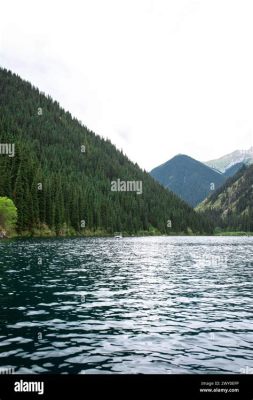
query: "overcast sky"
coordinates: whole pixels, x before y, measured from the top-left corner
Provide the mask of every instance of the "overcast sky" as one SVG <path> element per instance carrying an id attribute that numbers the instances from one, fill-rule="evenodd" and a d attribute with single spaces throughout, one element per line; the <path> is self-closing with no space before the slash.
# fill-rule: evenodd
<path id="1" fill-rule="evenodd" d="M 108 138 L 131 159 L 145 169 L 149 170 L 179 153 L 187 154 L 199 160 L 213 159 L 237 149 L 249 148 L 253 143 L 253 0 L 74 0 L 70 1 L 58 0 L 0 0 L 1 11 L 0 34 L 0 65 L 10 69 L 31 82 L 41 90 L 49 94 L 93 131 Z"/>

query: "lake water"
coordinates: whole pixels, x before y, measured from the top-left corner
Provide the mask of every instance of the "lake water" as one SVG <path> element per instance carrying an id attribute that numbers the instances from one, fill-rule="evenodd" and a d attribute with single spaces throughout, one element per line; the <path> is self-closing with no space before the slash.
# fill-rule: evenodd
<path id="1" fill-rule="evenodd" d="M 37 239 L 0 241 L 0 315 L 0 368 L 12 368 L 19 373 L 226 373 L 253 372 L 253 237 L 148 237 L 119 239 L 111 238 Z"/>

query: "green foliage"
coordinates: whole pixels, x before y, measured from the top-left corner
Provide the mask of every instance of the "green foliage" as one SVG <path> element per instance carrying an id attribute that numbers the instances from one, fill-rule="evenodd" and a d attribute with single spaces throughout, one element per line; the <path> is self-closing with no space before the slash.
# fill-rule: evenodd
<path id="1" fill-rule="evenodd" d="M 162 234 L 168 234 L 172 231 L 167 226 L 167 220 L 171 220 L 173 232 L 186 232 L 189 226 L 194 233 L 212 232 L 212 225 L 196 214 L 191 207 L 165 189 L 148 174 L 133 163 L 109 141 L 97 136 L 60 107 L 58 103 L 47 97 L 29 84 L 7 70 L 0 69 L 0 143 L 15 143 L 15 158 L 0 155 L 0 195 L 9 197 L 14 200 L 18 210 L 18 219 L 17 228 L 19 232 L 41 232 L 45 234 L 52 232 L 58 235 L 77 233 L 82 234 L 101 232 L 109 234 L 116 232 L 125 232 L 132 234 L 142 231 L 149 231 L 151 227 Z M 111 192 L 111 181 L 117 179 L 143 182 L 143 194 L 139 195 L 134 192 Z M 82 225 L 85 220 L 85 229 Z"/>
<path id="2" fill-rule="evenodd" d="M 0 197 L 0 228 L 7 231 L 8 232 L 12 232 L 15 228 L 17 220 L 17 209 L 14 204 L 12 200 L 6 197 Z"/>

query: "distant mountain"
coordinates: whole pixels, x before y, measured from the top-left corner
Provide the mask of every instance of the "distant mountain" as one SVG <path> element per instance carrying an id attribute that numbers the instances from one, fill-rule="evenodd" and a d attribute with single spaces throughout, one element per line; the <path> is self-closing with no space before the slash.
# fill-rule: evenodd
<path id="1" fill-rule="evenodd" d="M 177 155 L 165 163 L 155 168 L 150 172 L 151 176 L 167 188 L 171 190 L 183 199 L 189 204 L 194 207 L 208 196 L 214 190 L 224 183 L 226 177 L 221 174 L 220 172 L 216 171 L 202 163 L 186 155 Z"/>
<path id="2" fill-rule="evenodd" d="M 166 190 L 149 175 L 131 161 L 108 140 L 102 138 L 89 130 L 56 102 L 16 75 L 0 67 L 0 134 L 1 144 L 0 167 L 0 196 L 7 196 L 13 200 L 18 210 L 18 232 L 29 234 L 67 235 L 72 234 L 112 234 L 117 231 L 133 234 L 144 231 L 161 233 L 180 232 L 192 232 L 199 233 L 210 232 L 210 225 L 198 217 L 197 213 L 174 194 Z M 11 146 L 13 154 L 9 152 Z"/>
<path id="3" fill-rule="evenodd" d="M 223 229 L 239 231 L 249 231 L 253 232 L 253 201 L 252 203 L 253 195 L 253 165 L 247 166 L 249 167 L 243 166 L 239 172 L 231 178 L 215 192 L 195 208 L 202 215 L 212 220 L 216 227 L 219 227 Z"/>
<path id="4" fill-rule="evenodd" d="M 230 167 L 226 169 L 223 175 L 227 177 L 228 178 L 234 176 L 245 164 L 242 162 L 238 162 L 240 163 L 235 164 Z"/>
<path id="5" fill-rule="evenodd" d="M 218 169 L 219 171 L 224 172 L 229 168 L 239 163 L 244 163 L 245 165 L 249 165 L 253 163 L 253 147 L 249 148 L 251 149 L 245 150 L 237 150 L 224 156 L 217 159 L 205 162 L 203 163 L 212 168 Z"/>

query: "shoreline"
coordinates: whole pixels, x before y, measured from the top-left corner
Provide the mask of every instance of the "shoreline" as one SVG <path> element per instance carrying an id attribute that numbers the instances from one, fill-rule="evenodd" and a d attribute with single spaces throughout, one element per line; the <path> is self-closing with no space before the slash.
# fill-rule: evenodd
<path id="1" fill-rule="evenodd" d="M 29 239 L 33 238 L 44 239 L 76 238 L 113 238 L 118 239 L 114 234 L 110 234 L 105 232 L 96 232 L 84 234 L 64 234 L 58 235 L 52 232 L 51 234 L 45 234 L 36 232 L 36 234 L 25 232 L 20 234 L 12 234 L 3 238 L 0 238 L 0 242 L 3 241 L 15 239 Z M 216 237 L 220 236 L 225 237 L 253 237 L 253 232 L 222 232 L 210 234 L 196 234 L 190 233 L 192 234 L 181 232 L 179 233 L 173 232 L 170 234 L 164 234 L 157 232 L 152 233 L 148 232 L 142 232 L 134 234 L 123 233 L 122 234 L 122 238 L 154 237 L 156 236 L 163 237 Z"/>

